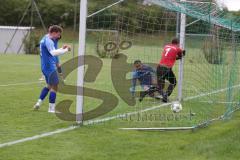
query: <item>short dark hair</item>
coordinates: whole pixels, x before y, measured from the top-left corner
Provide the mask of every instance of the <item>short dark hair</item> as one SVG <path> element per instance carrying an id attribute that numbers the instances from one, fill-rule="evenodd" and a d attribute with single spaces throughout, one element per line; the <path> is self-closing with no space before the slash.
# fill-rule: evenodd
<path id="1" fill-rule="evenodd" d="M 179 42 L 178 38 L 173 38 L 172 40 L 172 44 L 179 44 Z"/>
<path id="2" fill-rule="evenodd" d="M 57 25 L 53 25 L 49 27 L 49 32 L 51 33 L 55 32 L 58 33 L 58 32 L 62 33 L 63 30 L 62 27 L 61 27 Z"/>
<path id="3" fill-rule="evenodd" d="M 135 60 L 134 63 L 134 65 L 137 64 L 141 63 L 141 60 Z"/>

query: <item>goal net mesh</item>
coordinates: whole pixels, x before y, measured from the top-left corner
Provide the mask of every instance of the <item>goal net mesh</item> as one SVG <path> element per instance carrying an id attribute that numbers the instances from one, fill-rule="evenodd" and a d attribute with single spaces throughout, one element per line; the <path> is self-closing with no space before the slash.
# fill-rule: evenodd
<path id="1" fill-rule="evenodd" d="M 96 76 L 95 82 L 85 81 L 85 87 L 103 91 L 112 94 L 108 98 L 108 103 L 105 107 L 109 112 L 101 117 L 115 116 L 119 119 L 111 123 L 121 123 L 123 127 L 150 127 L 195 126 L 209 123 L 213 120 L 230 118 L 233 112 L 238 108 L 239 98 L 239 51 L 239 33 L 240 25 L 239 20 L 229 15 L 220 7 L 214 3 L 199 1 L 159 0 L 150 0 L 146 1 L 136 1 L 136 3 L 125 1 L 87 18 L 87 32 L 86 55 L 93 55 L 101 60 L 102 64 L 100 73 L 91 72 Z M 155 70 L 159 62 L 164 45 L 170 43 L 172 38 L 180 36 L 178 27 L 177 18 L 181 13 L 186 14 L 186 25 L 185 44 L 186 56 L 184 57 L 182 93 L 183 99 L 182 103 L 183 109 L 180 113 L 173 113 L 170 108 L 172 102 L 177 100 L 178 87 L 176 86 L 172 94 L 169 98 L 170 102 L 165 104 L 160 101 L 148 95 L 141 103 L 138 99 L 139 93 L 144 89 L 137 83 L 135 98 L 133 98 L 129 90 L 132 86 L 132 73 L 134 69 L 133 62 L 136 60 L 141 60 L 143 64 L 150 66 Z M 85 112 L 95 108 L 102 102 L 93 98 L 86 97 L 84 107 Z M 173 70 L 178 81 L 179 65 L 178 60 L 173 68 Z M 118 98 L 118 102 L 114 101 L 114 97 Z M 166 87 L 170 84 L 166 80 Z M 153 79 L 157 78 L 153 75 Z"/>

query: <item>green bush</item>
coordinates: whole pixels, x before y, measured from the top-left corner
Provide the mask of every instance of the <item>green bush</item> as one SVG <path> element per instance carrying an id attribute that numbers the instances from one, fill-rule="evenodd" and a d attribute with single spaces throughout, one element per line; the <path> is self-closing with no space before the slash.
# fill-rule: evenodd
<path id="1" fill-rule="evenodd" d="M 33 32 L 31 33 L 25 37 L 23 42 L 24 46 L 24 50 L 26 54 L 39 54 L 40 52 L 39 47 L 40 35 L 37 34 Z"/>

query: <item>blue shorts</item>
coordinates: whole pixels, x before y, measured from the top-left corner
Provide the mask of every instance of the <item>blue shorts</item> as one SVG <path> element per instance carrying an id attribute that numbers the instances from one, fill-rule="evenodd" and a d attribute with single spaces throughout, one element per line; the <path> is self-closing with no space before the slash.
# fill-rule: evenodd
<path id="1" fill-rule="evenodd" d="M 50 73 L 45 73 L 47 74 L 43 73 L 45 77 L 46 83 L 49 85 L 58 85 L 59 81 L 58 75 L 56 71 L 54 71 Z"/>

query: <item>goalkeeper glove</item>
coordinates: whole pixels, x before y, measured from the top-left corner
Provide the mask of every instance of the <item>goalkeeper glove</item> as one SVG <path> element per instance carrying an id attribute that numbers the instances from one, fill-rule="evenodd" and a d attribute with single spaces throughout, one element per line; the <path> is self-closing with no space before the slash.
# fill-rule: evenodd
<path id="1" fill-rule="evenodd" d="M 135 87 L 131 87 L 129 90 L 131 93 L 132 97 L 135 97 Z"/>
<path id="2" fill-rule="evenodd" d="M 184 49 L 182 52 L 183 57 L 184 55 L 185 57 L 186 52 Z"/>

